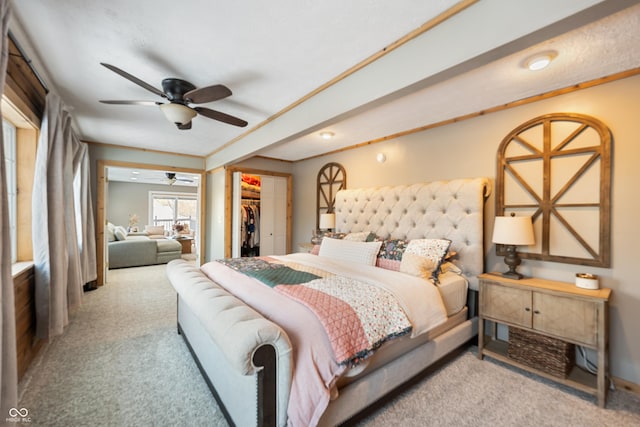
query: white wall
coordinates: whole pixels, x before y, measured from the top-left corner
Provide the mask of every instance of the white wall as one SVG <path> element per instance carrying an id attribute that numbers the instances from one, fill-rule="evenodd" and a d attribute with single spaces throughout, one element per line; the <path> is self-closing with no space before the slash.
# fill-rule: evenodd
<path id="1" fill-rule="evenodd" d="M 610 364 L 612 375 L 640 385 L 640 332 L 638 316 L 640 309 L 640 285 L 636 277 L 635 264 L 640 253 L 636 246 L 640 240 L 640 228 L 638 224 L 640 171 L 640 150 L 638 123 L 640 116 L 640 75 L 622 80 L 568 94 L 403 137 L 294 164 L 294 229 L 293 244 L 308 241 L 315 222 L 316 175 L 320 168 L 328 162 L 338 162 L 346 168 L 348 188 L 403 184 L 453 178 L 485 176 L 495 181 L 497 149 L 503 138 L 512 130 L 522 123 L 540 115 L 559 112 L 587 114 L 599 119 L 609 127 L 613 135 L 612 204 L 612 268 L 592 268 L 574 265 L 525 260 L 519 269 L 522 273 L 543 278 L 572 282 L 576 271 L 595 273 L 601 277 L 601 285 L 614 289 L 610 309 Z M 490 239 L 495 198 L 491 196 L 486 205 L 485 247 L 487 255 L 485 265 L 487 271 L 504 269 L 503 257 L 497 257 Z M 379 151 L 385 153 L 388 159 L 384 164 L 376 163 L 376 155 Z"/>
<path id="2" fill-rule="evenodd" d="M 205 216 L 206 234 L 205 238 L 206 250 L 206 258 L 204 262 L 210 261 L 216 259 L 224 258 L 225 226 L 225 178 L 226 174 L 224 170 L 220 169 L 213 173 L 208 173 L 207 176 L 206 212 Z"/>
<path id="3" fill-rule="evenodd" d="M 128 226 L 129 215 L 135 214 L 139 217 L 138 226 L 141 231 L 145 225 L 149 224 L 149 191 L 180 193 L 197 193 L 197 187 L 181 186 L 172 186 L 160 184 L 150 184 L 109 181 L 107 201 L 109 221 L 116 225 Z"/>

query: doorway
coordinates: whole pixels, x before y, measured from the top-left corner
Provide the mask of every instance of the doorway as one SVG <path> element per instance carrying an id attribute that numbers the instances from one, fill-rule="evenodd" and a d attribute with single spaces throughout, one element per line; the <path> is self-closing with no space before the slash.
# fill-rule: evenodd
<path id="1" fill-rule="evenodd" d="M 259 176 L 266 185 L 261 185 L 269 194 L 264 199 L 264 204 L 260 198 L 258 202 L 262 205 L 260 210 L 261 225 L 269 225 L 269 228 L 262 229 L 260 246 L 261 248 L 260 255 L 266 254 L 287 253 L 291 253 L 292 207 L 292 174 L 238 167 L 227 167 L 226 172 L 226 200 L 230 202 L 225 204 L 225 217 L 230 219 L 225 223 L 225 257 L 240 256 L 241 252 L 238 242 L 241 237 L 237 221 L 241 212 L 239 207 L 242 197 L 240 185 L 240 174 Z"/>
<path id="2" fill-rule="evenodd" d="M 108 282 L 108 257 L 106 233 L 107 221 L 111 217 L 109 207 L 108 197 L 109 193 L 109 168 L 135 170 L 147 173 L 156 172 L 161 174 L 172 173 L 180 178 L 180 174 L 186 174 L 198 181 L 196 194 L 197 202 L 197 217 L 195 221 L 198 225 L 193 237 L 194 241 L 194 247 L 198 247 L 196 261 L 198 265 L 204 257 L 204 213 L 206 186 L 206 179 L 205 172 L 201 170 L 162 165 L 155 165 L 114 161 L 99 160 L 97 172 L 97 225 L 96 230 L 98 285 L 102 285 Z M 138 218 L 144 224 L 148 223 L 148 218 Z"/>

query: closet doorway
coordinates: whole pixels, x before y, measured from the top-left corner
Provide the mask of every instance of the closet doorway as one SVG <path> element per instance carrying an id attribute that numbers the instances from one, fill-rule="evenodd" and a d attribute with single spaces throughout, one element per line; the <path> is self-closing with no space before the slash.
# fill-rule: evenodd
<path id="1" fill-rule="evenodd" d="M 227 257 L 251 256 L 283 255 L 290 252 L 291 244 L 291 175 L 265 171 L 228 168 L 227 173 L 228 217 L 232 220 L 227 222 L 228 226 L 227 234 Z"/>

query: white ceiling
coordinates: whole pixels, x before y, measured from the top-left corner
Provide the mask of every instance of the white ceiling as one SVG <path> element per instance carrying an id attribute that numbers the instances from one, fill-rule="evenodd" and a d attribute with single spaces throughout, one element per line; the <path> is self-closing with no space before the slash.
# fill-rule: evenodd
<path id="1" fill-rule="evenodd" d="M 155 184 L 176 187 L 186 186 L 191 187 L 195 187 L 199 185 L 200 176 L 196 174 L 170 171 L 175 174 L 176 181 L 172 181 L 168 179 L 166 171 L 162 171 L 147 169 L 135 169 L 109 166 L 108 171 L 108 181 L 124 182 L 138 184 Z"/>
<path id="2" fill-rule="evenodd" d="M 114 0 L 106 2 L 28 0 L 13 3 L 14 17 L 12 31 L 51 90 L 58 92 L 71 110 L 81 140 L 202 156 L 207 156 L 208 169 L 256 154 L 287 160 L 297 160 L 482 110 L 593 79 L 640 67 L 640 7 L 638 1 L 544 0 L 509 2 L 502 0 L 463 1 L 371 0 L 324 0 L 224 1 Z M 160 100 L 157 96 L 99 65 L 107 61 L 157 88 L 164 77 L 180 77 L 199 87 L 222 83 L 234 91 L 231 97 L 204 105 L 249 121 L 244 129 L 196 116 L 191 130 L 179 131 L 154 107 L 100 104 L 99 99 Z M 556 49 L 558 56 L 548 69 L 533 73 L 521 67 L 524 57 L 544 49 Z M 334 79 L 389 46 L 385 55 L 341 79 Z M 429 23 L 450 7 L 472 4 L 434 26 Z M 430 28 L 395 49 L 394 43 L 425 24 Z M 337 137 L 328 142 L 317 137 L 319 130 L 331 129 Z M 306 96 L 322 87 L 313 97 Z"/>

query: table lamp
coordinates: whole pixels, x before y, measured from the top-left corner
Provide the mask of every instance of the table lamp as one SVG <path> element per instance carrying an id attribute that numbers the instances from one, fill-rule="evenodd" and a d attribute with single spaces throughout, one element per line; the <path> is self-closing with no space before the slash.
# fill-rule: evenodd
<path id="1" fill-rule="evenodd" d="M 320 215 L 319 228 L 322 230 L 327 230 L 331 231 L 335 226 L 335 214 L 333 213 L 325 213 Z"/>
<path id="2" fill-rule="evenodd" d="M 517 266 L 522 262 L 516 250 L 516 245 L 532 245 L 535 243 L 533 227 L 531 217 L 527 216 L 518 217 L 513 213 L 509 216 L 496 216 L 495 219 L 492 242 L 505 245 L 507 254 L 504 259 L 505 264 L 509 267 L 508 271 L 501 274 L 505 277 L 519 280 L 524 276 L 516 271 Z"/>

